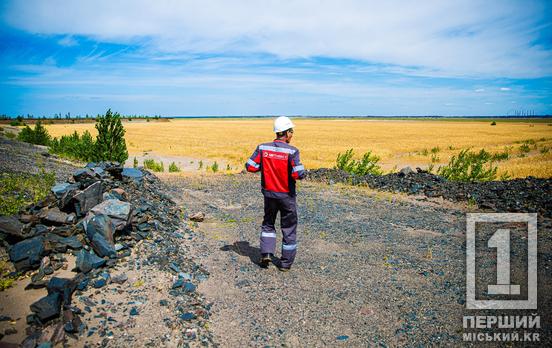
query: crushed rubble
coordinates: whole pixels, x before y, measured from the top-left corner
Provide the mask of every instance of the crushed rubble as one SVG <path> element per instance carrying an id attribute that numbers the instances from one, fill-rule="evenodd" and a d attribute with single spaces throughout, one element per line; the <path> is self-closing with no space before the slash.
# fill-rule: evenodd
<path id="1" fill-rule="evenodd" d="M 371 188 L 385 191 L 405 193 L 411 195 L 423 195 L 427 197 L 442 197 L 447 200 L 459 202 L 472 202 L 480 208 L 503 212 L 537 212 L 546 217 L 552 217 L 552 179 L 544 179 L 531 177 L 502 181 L 478 182 L 459 182 L 449 181 L 441 177 L 419 169 L 415 171 L 408 167 L 402 169 L 399 173 L 395 173 L 378 176 L 374 175 L 357 176 L 338 169 L 314 169 L 307 172 L 307 180 L 327 182 L 331 184 L 338 183 L 346 183 L 356 185 L 366 185 Z"/>
<path id="2" fill-rule="evenodd" d="M 168 284 L 168 292 L 174 299 L 156 305 L 161 306 L 173 305 L 174 316 L 165 318 L 172 331 L 179 335 L 178 344 L 207 344 L 213 341 L 206 325 L 210 307 L 196 290 L 197 282 L 207 278 L 209 273 L 183 254 L 182 239 L 193 234 L 184 223 L 185 214 L 164 191 L 158 178 L 143 169 L 125 168 L 115 162 L 88 163 L 85 168 L 76 170 L 67 182 L 57 183 L 45 199 L 11 217 L 0 217 L 0 240 L 16 270 L 13 275 L 29 272 L 31 280 L 26 289 L 46 289 L 48 294 L 29 305 L 31 313 L 27 318 L 27 337 L 21 344 L 26 347 L 53 346 L 71 339 L 87 338 L 97 334 L 112 338 L 114 328 L 108 329 L 108 324 L 118 325 L 115 319 L 104 321 L 102 327 L 89 327 L 85 317 L 97 305 L 105 306 L 109 301 L 102 299 L 101 292 L 113 285 L 119 287 L 140 288 L 144 283 L 143 279 L 129 285 L 129 275 L 119 270 L 125 266 L 146 272 L 146 268 L 160 272 L 173 279 L 176 285 Z M 67 266 L 67 253 L 76 256 L 75 269 L 76 274 L 72 279 L 54 276 L 54 271 Z M 140 302 L 129 301 L 128 315 L 135 317 L 142 313 Z M 140 261 L 132 257 L 132 249 L 140 245 Z M 83 311 L 73 301 L 74 295 L 85 306 Z M 112 312 L 128 310 L 113 304 Z M 85 296 L 89 288 L 95 289 L 93 295 Z M 194 335 L 186 334 L 193 331 Z"/>

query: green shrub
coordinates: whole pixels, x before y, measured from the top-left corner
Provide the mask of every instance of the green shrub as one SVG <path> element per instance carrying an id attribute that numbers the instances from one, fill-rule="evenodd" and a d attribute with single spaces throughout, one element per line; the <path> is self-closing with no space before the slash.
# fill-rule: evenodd
<path id="1" fill-rule="evenodd" d="M 0 175 L 0 215 L 11 215 L 15 214 L 21 209 L 30 204 L 33 204 L 45 198 L 50 191 L 51 187 L 55 184 L 55 175 L 41 169 L 40 174 L 31 174 L 5 173 Z"/>
<path id="2" fill-rule="evenodd" d="M 525 143 L 523 144 L 519 147 L 519 149 L 521 154 L 524 154 L 530 152 L 530 148 L 528 144 L 529 143 Z"/>
<path id="3" fill-rule="evenodd" d="M 155 172 L 164 172 L 164 166 L 162 161 L 159 162 L 159 163 L 152 159 L 145 159 L 144 162 L 144 167 L 147 169 L 149 169 Z"/>
<path id="4" fill-rule="evenodd" d="M 507 146 L 503 152 L 496 153 L 492 155 L 491 160 L 494 161 L 502 161 L 507 160 L 510 158 L 510 154 L 511 148 Z"/>
<path id="5" fill-rule="evenodd" d="M 15 133 L 11 132 L 7 132 L 6 131 L 5 136 L 10 139 L 14 139 L 18 136 Z"/>
<path id="6" fill-rule="evenodd" d="M 200 159 L 199 164 L 198 170 L 201 170 L 203 167 L 203 161 L 201 160 Z"/>
<path id="7" fill-rule="evenodd" d="M 440 148 L 438 147 L 434 147 L 431 149 L 431 153 L 434 154 L 438 153 L 440 150 Z"/>
<path id="8" fill-rule="evenodd" d="M 19 125 L 23 124 L 19 121 L 15 120 L 10 122 L 10 126 L 15 126 L 13 127 L 17 126 L 21 126 Z"/>
<path id="9" fill-rule="evenodd" d="M 549 153 L 550 149 L 547 147 L 545 146 L 541 148 L 540 151 L 541 154 L 545 154 Z"/>
<path id="10" fill-rule="evenodd" d="M 343 154 L 339 153 L 336 160 L 336 168 L 343 170 L 352 174 L 359 175 L 365 175 L 369 174 L 376 175 L 380 175 L 383 173 L 381 169 L 377 163 L 378 163 L 380 159 L 377 155 L 372 155 L 371 151 L 366 152 L 360 160 L 353 159 L 353 149 L 349 149 Z"/>
<path id="11" fill-rule="evenodd" d="M 12 286 L 16 278 L 11 276 L 10 275 L 11 272 L 7 262 L 5 261 L 0 261 L 0 291 L 3 291 L 8 288 Z"/>
<path id="12" fill-rule="evenodd" d="M 440 167 L 437 172 L 440 176 L 452 181 L 462 181 L 466 182 L 477 181 L 491 181 L 496 179 L 497 175 L 497 167 L 492 165 L 492 157 L 489 153 L 482 149 L 480 152 L 471 152 L 470 149 L 463 149 L 459 154 L 452 157 L 447 165 Z"/>
<path id="13" fill-rule="evenodd" d="M 75 131 L 70 135 L 64 135 L 59 138 L 55 138 L 50 141 L 50 146 L 49 151 L 62 157 L 73 160 L 88 161 L 96 161 L 98 158 L 95 149 L 95 143 L 90 133 L 86 130 L 81 136 Z"/>
<path id="14" fill-rule="evenodd" d="M 86 161 L 117 161 L 123 164 L 128 157 L 124 135 L 125 131 L 122 125 L 119 113 L 113 114 L 109 109 L 104 116 L 100 115 L 96 118 L 95 128 L 99 131 L 95 141 L 87 130 L 80 137 L 76 130 L 73 134 L 66 136 L 61 136 L 59 139 L 55 138 L 50 141 L 50 152 L 57 154 L 68 159 Z"/>
<path id="15" fill-rule="evenodd" d="M 37 121 L 35 125 L 34 129 L 27 126 L 21 130 L 18 136 L 18 139 L 25 142 L 38 145 L 49 145 L 51 138 L 46 128 L 42 125 L 40 121 Z"/>
<path id="16" fill-rule="evenodd" d="M 218 163 L 215 161 L 212 165 L 211 167 L 210 167 L 214 174 L 215 173 L 218 171 L 219 167 Z"/>
<path id="17" fill-rule="evenodd" d="M 495 126 L 496 124 L 496 122 L 494 121 L 492 121 L 491 126 Z"/>
<path id="18" fill-rule="evenodd" d="M 180 168 L 174 163 L 176 162 L 172 162 L 169 166 L 169 172 L 180 172 Z"/>
<path id="19" fill-rule="evenodd" d="M 138 167 L 138 161 L 135 156 L 133 162 L 133 167 L 136 168 Z"/>
<path id="20" fill-rule="evenodd" d="M 98 135 L 96 139 L 96 151 L 98 160 L 109 160 L 124 163 L 128 157 L 128 154 L 124 137 L 125 131 L 121 121 L 120 113 L 112 113 L 110 108 L 105 115 L 100 115 L 96 120 L 96 124 L 95 126 L 98 132 Z"/>

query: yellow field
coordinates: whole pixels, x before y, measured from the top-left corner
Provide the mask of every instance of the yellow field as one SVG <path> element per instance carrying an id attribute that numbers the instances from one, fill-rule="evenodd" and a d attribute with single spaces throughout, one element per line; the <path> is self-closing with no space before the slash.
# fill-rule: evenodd
<path id="1" fill-rule="evenodd" d="M 295 134 L 292 143 L 301 150 L 301 158 L 307 168 L 333 167 L 337 154 L 353 147 L 357 155 L 369 150 L 380 156 L 383 168 L 387 170 L 409 166 L 427 167 L 433 160 L 436 166 L 448 162 L 449 158 L 463 148 L 471 147 L 475 150 L 483 148 L 491 153 L 502 152 L 509 146 L 510 159 L 498 162 L 500 174 L 506 171 L 513 177 L 535 176 L 540 177 L 552 177 L 552 126 L 545 122 L 499 122 L 495 127 L 487 121 L 382 120 L 340 120 L 296 119 Z M 198 159 L 220 160 L 224 163 L 230 163 L 234 170 L 241 170 L 245 161 L 258 143 L 273 140 L 272 120 L 246 119 L 221 119 L 215 120 L 197 119 L 187 120 L 179 119 L 168 122 L 125 122 L 127 144 L 130 156 L 140 156 L 147 152 L 163 156 L 181 156 Z M 47 126 L 48 131 L 54 136 L 87 130 L 96 133 L 93 124 L 56 124 Z M 522 142 L 529 140 L 527 152 L 521 151 Z"/>

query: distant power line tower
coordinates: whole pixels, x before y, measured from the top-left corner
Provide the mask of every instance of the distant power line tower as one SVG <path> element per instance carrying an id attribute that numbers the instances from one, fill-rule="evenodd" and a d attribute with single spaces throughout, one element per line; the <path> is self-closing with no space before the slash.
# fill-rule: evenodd
<path id="1" fill-rule="evenodd" d="M 535 110 L 531 109 L 515 109 L 508 113 L 508 116 L 523 117 L 531 117 L 536 116 L 536 114 Z"/>

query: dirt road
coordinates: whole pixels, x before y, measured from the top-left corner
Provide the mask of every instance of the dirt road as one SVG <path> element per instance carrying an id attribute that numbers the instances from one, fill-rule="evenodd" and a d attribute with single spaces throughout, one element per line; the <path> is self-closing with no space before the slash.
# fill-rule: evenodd
<path id="1" fill-rule="evenodd" d="M 191 212 L 204 211 L 208 218 L 197 226 L 201 236 L 193 252 L 211 273 L 209 280 L 201 284 L 199 289 L 213 305 L 210 326 L 218 343 L 224 346 L 335 346 L 413 346 L 433 344 L 457 345 L 462 343 L 462 315 L 486 315 L 465 310 L 465 207 L 438 200 L 433 202 L 422 199 L 344 186 L 307 182 L 301 184 L 298 199 L 299 214 L 298 255 L 291 272 L 282 274 L 273 266 L 266 270 L 258 268 L 258 239 L 262 217 L 262 197 L 257 176 L 252 175 L 171 178 L 164 179 L 174 191 L 172 195 Z M 539 259 L 540 294 L 550 293 L 550 274 L 543 271 L 551 268 L 549 233 L 545 245 L 539 248 L 545 255 Z M 540 296 L 539 314 L 550 313 L 550 297 Z M 545 316 L 541 325 L 550 331 L 549 318 Z M 549 331 L 542 336 L 552 339 Z"/>

